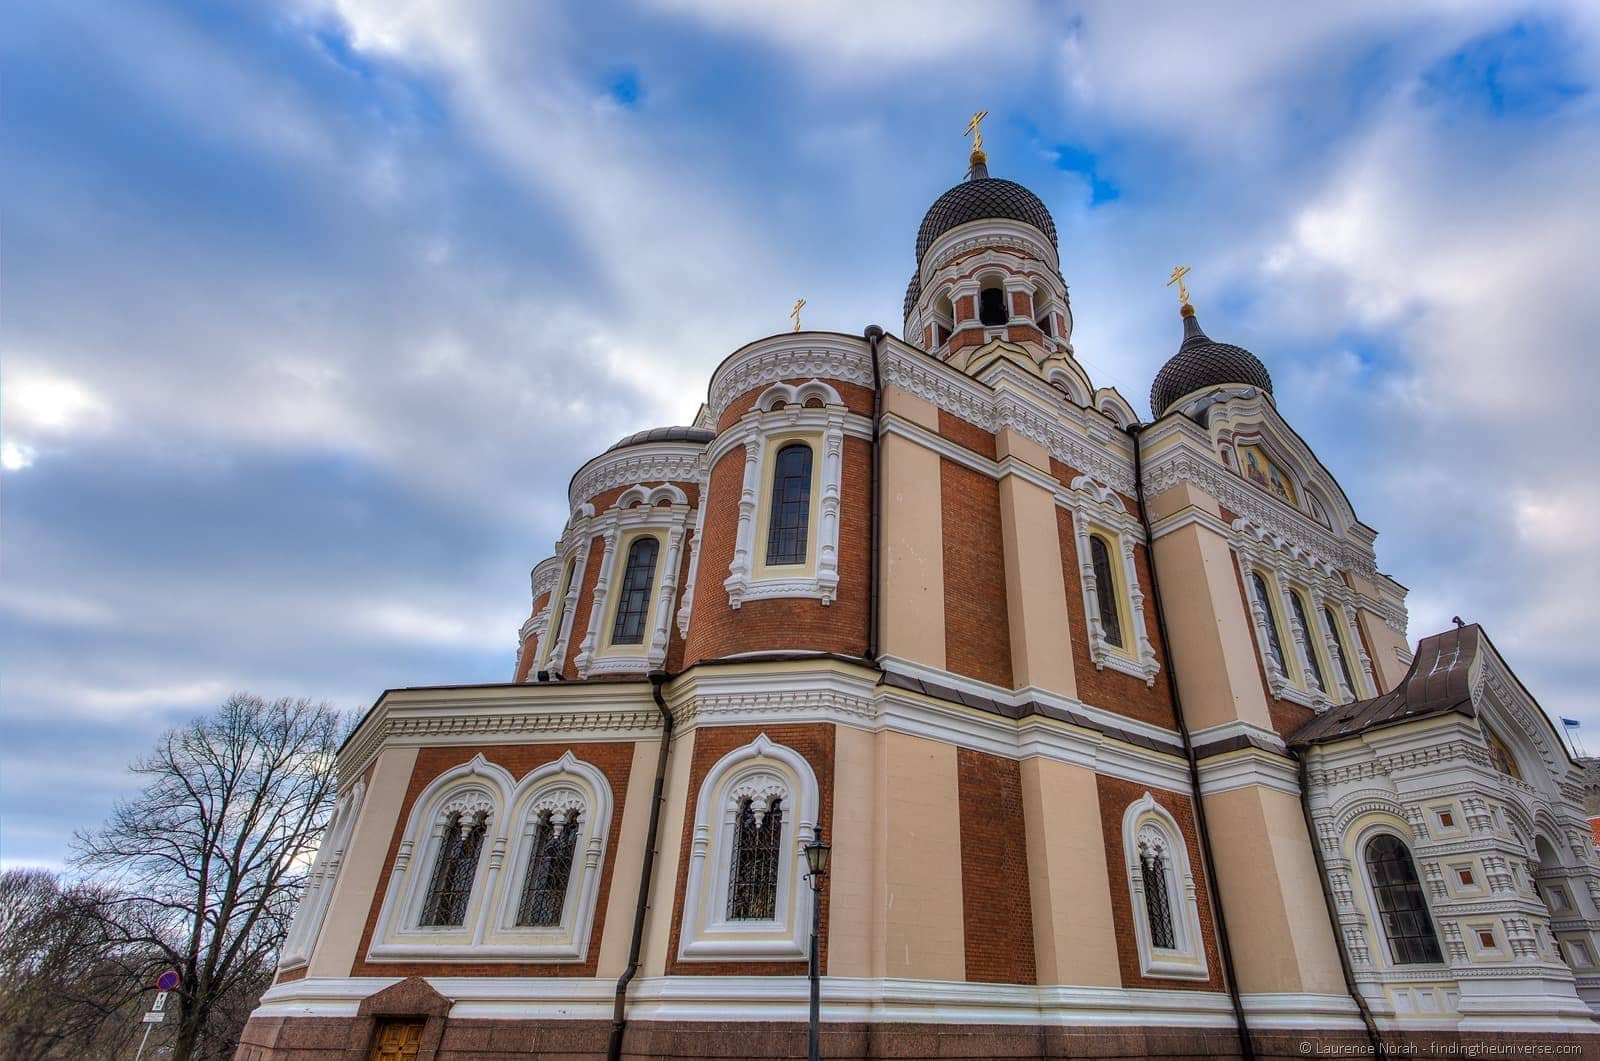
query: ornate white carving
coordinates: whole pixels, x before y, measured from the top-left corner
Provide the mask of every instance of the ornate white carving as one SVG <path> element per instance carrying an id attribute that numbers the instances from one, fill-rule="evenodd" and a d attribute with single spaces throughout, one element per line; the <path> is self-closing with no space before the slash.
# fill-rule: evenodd
<path id="1" fill-rule="evenodd" d="M 1148 791 L 1127 807 L 1121 821 L 1125 862 L 1141 971 L 1144 976 L 1201 979 L 1208 976 L 1207 961 L 1200 930 L 1197 889 L 1183 835 L 1171 813 Z M 1173 948 L 1154 948 L 1145 902 L 1143 854 L 1159 854 L 1166 879 L 1174 939 Z"/>
<path id="2" fill-rule="evenodd" d="M 865 339 L 822 336 L 813 333 L 776 335 L 750 344 L 726 359 L 712 377 L 708 402 L 712 420 L 717 423 L 733 398 L 764 385 L 788 379 L 817 377 L 868 386 L 873 382 L 871 360 Z"/>
<path id="3" fill-rule="evenodd" d="M 697 478 L 699 465 L 705 446 L 699 443 L 687 442 L 658 442 L 629 447 L 593 458 L 575 475 L 569 488 L 569 504 L 576 512 L 581 505 L 604 491 L 620 486 L 655 481 L 694 482 Z"/>

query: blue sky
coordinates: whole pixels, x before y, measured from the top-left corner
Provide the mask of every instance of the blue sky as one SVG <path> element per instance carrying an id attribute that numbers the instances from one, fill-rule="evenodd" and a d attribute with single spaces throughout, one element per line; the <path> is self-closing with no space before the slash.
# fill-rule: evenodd
<path id="1" fill-rule="evenodd" d="M 1600 308 L 1592 259 L 1600 240 L 1600 15 L 1583 5 L 1427 4 L 1260 5 L 796 4 L 700 0 L 564 5 L 323 0 L 222 4 L 67 2 L 10 8 L 0 30 L 3 263 L 0 591 L 0 862 L 60 864 L 72 829 L 94 825 L 129 784 L 125 763 L 173 724 L 237 689 L 324 698 L 357 710 L 390 685 L 508 679 L 531 565 L 547 554 L 565 516 L 565 482 L 581 460 L 628 432 L 692 417 L 714 365 L 749 339 L 783 329 L 794 298 L 807 298 L 806 325 L 852 332 L 898 320 L 920 215 L 963 171 L 965 116 L 984 107 L 992 170 L 1038 192 L 1056 216 L 1082 363 L 1145 410 L 1150 377 L 1182 334 L 1165 274 L 1181 261 L 1206 330 L 1258 352 L 1274 374 L 1280 408 L 1340 479 L 1362 518 L 1379 530 L 1379 564 L 1411 589 L 1413 638 L 1461 616 L 1482 622 L 1548 711 L 1582 719 L 1600 746 L 1592 631 L 1600 621 L 1600 487 L 1590 409 Z"/>

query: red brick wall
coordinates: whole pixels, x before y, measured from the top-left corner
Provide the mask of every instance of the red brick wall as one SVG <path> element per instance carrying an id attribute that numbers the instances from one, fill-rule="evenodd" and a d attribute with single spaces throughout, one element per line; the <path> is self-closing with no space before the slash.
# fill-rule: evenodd
<path id="1" fill-rule="evenodd" d="M 791 748 L 805 758 L 816 776 L 820 797 L 819 820 L 827 837 L 833 834 L 832 822 L 835 730 L 831 724 L 797 724 L 768 726 L 700 726 L 694 730 L 689 783 L 674 896 L 666 972 L 670 975 L 798 975 L 806 972 L 807 959 L 758 962 L 679 961 L 678 954 L 683 921 L 691 846 L 700 788 L 712 767 L 726 754 L 753 741 L 764 732 L 772 742 Z M 824 975 L 827 971 L 830 875 L 823 878 L 819 935 L 819 961 Z"/>
<path id="2" fill-rule="evenodd" d="M 1029 984 L 1037 983 L 1028 864 L 1018 761 L 958 747 L 958 787 L 966 981 Z"/>
<path id="3" fill-rule="evenodd" d="M 996 440 L 994 434 L 947 411 L 938 409 L 938 433 L 943 438 L 990 459 L 996 459 L 997 453 Z"/>
<path id="4" fill-rule="evenodd" d="M 1011 292 L 1011 312 L 1013 316 L 1020 316 L 1032 319 L 1032 300 L 1030 294 L 1023 292 Z"/>
<path id="5" fill-rule="evenodd" d="M 734 554 L 745 455 L 741 447 L 723 456 L 712 469 L 689 636 L 682 658 L 686 664 L 742 652 L 808 650 L 858 656 L 865 653 L 868 604 L 871 443 L 863 438 L 844 438 L 838 563 L 840 580 L 835 601 L 826 606 L 814 597 L 743 601 L 738 611 L 730 607 L 724 581 Z"/>
<path id="6" fill-rule="evenodd" d="M 599 953 L 600 940 L 607 917 L 613 867 L 617 859 L 620 830 L 627 798 L 634 747 L 633 742 L 595 742 L 591 743 L 423 748 L 419 753 L 402 804 L 352 970 L 351 976 L 593 976 Z M 366 960 L 400 843 L 416 799 L 437 776 L 481 754 L 519 780 L 538 767 L 557 759 L 569 749 L 576 757 L 595 766 L 605 775 L 613 794 L 612 814 L 587 955 L 583 962 L 542 963 L 538 962 L 370 962 Z M 431 867 L 421 864 L 427 853 L 419 848 L 413 852 L 411 872 L 431 873 Z M 502 874 L 512 873 L 510 850 Z"/>
<path id="7" fill-rule="evenodd" d="M 1072 632 L 1072 649 L 1078 696 L 1084 703 L 1145 722 L 1169 728 L 1175 727 L 1170 691 L 1164 674 L 1158 672 L 1154 685 L 1147 685 L 1144 680 L 1109 668 L 1096 670 L 1089 653 L 1088 629 L 1073 513 L 1059 507 L 1056 511 L 1069 618 Z M 1144 546 L 1136 546 L 1134 559 L 1140 582 L 1146 593 L 1146 631 L 1162 668 L 1170 665 L 1155 616 L 1148 553 Z M 1126 632 L 1125 639 L 1134 633 Z"/>
<path id="8" fill-rule="evenodd" d="M 1111 892 L 1113 920 L 1124 987 L 1222 991 L 1223 987 L 1220 959 L 1217 949 L 1207 881 L 1190 799 L 1186 795 L 1150 789 L 1139 783 L 1098 775 L 1096 779 Z M 1209 977 L 1205 980 L 1143 977 L 1140 973 L 1131 894 L 1122 835 L 1122 818 L 1128 806 L 1148 792 L 1175 818 L 1183 837 L 1196 886 L 1202 941 L 1206 952 Z M 1174 916 L 1179 916 L 1178 903 L 1182 896 L 1174 896 Z"/>
<path id="9" fill-rule="evenodd" d="M 1013 687 L 1004 561 L 997 481 L 943 457 L 940 462 L 943 571 L 945 591 L 945 645 L 947 670 L 1009 689 Z"/>
<path id="10" fill-rule="evenodd" d="M 871 388 L 837 379 L 817 377 L 834 387 L 839 393 L 844 403 L 851 411 L 864 416 L 870 416 L 873 408 L 873 392 Z M 773 384 L 764 383 L 745 392 L 730 402 L 718 420 L 717 430 L 720 434 L 751 410 L 760 394 Z M 780 381 L 794 387 L 809 381 L 812 377 L 797 377 Z"/>
<path id="11" fill-rule="evenodd" d="M 627 484 L 606 489 L 586 499 L 593 506 L 596 513 L 602 514 L 614 505 L 622 493 L 636 485 L 642 485 L 648 488 L 669 480 L 645 479 L 636 484 Z M 699 487 L 697 483 L 689 481 L 670 480 L 673 485 L 684 491 L 690 509 L 697 507 L 699 500 Z"/>

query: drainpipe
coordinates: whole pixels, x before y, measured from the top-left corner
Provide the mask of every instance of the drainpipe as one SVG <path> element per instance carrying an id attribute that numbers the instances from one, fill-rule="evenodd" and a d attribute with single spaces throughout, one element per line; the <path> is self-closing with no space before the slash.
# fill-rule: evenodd
<path id="1" fill-rule="evenodd" d="M 873 387 L 871 489 L 871 519 L 869 531 L 870 542 L 868 631 L 865 658 L 869 665 L 877 665 L 879 642 L 879 612 L 881 509 L 881 440 L 879 434 L 882 406 L 879 351 L 879 344 L 885 333 L 882 327 L 875 324 L 867 327 L 863 333 L 870 347 Z"/>
<path id="2" fill-rule="evenodd" d="M 1136 501 L 1150 559 L 1150 597 L 1154 602 L 1158 631 L 1167 653 L 1166 680 L 1173 706 L 1175 720 L 1188 764 L 1194 796 L 1193 803 L 1202 856 L 1211 896 L 1219 950 L 1240 1044 L 1242 1061 L 1255 1061 L 1254 1049 L 1238 986 L 1225 914 L 1220 898 L 1219 885 L 1204 804 L 1200 788 L 1199 766 L 1182 708 L 1181 699 L 1172 666 L 1172 650 L 1158 577 L 1151 526 L 1146 507 L 1142 474 L 1142 426 L 1135 424 L 1125 428 L 1133 443 Z"/>
<path id="3" fill-rule="evenodd" d="M 670 742 L 673 731 L 673 719 L 662 694 L 662 686 L 671 676 L 663 669 L 648 673 L 652 696 L 662 719 L 663 730 L 659 746 L 648 825 L 627 965 L 616 985 L 611 1033 L 607 1053 L 608 1061 L 619 1061 L 627 1021 L 625 1013 L 627 990 L 639 967 L 643 933 L 657 846 L 660 816 L 663 803 L 665 777 Z"/>
<path id="4" fill-rule="evenodd" d="M 1335 900 L 1332 893 L 1327 870 L 1309 803 L 1309 767 L 1305 756 L 1308 751 L 1297 758 L 1300 793 L 1300 803 L 1318 874 L 1319 883 L 1332 928 L 1345 984 L 1360 1012 L 1374 1057 L 1386 1056 L 1380 1031 L 1365 999 L 1356 982 L 1342 932 Z"/>

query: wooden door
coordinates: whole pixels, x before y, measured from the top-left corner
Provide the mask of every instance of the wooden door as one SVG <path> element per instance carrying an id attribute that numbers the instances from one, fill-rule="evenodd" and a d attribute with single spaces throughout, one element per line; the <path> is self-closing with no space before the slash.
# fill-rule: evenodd
<path id="1" fill-rule="evenodd" d="M 407 1019 L 379 1020 L 376 1028 L 372 1050 L 370 1056 L 371 1061 L 398 1061 L 417 1058 L 426 1021 Z"/>

